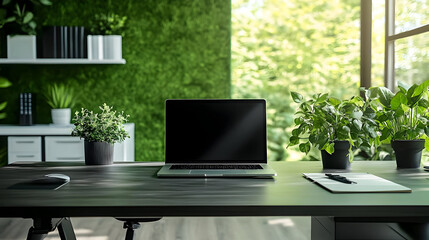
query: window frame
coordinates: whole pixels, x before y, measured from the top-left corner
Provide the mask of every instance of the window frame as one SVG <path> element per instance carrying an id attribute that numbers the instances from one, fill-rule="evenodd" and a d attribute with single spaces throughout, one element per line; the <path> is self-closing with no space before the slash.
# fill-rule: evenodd
<path id="1" fill-rule="evenodd" d="M 424 33 L 429 32 L 429 24 L 424 25 L 413 29 L 398 33 L 395 33 L 395 0 L 385 0 L 385 49 L 384 72 L 384 77 L 385 87 L 389 88 L 390 90 L 394 91 L 397 84 L 395 80 L 395 42 L 396 40 L 414 36 Z M 366 1 L 362 0 L 360 1 Z"/>

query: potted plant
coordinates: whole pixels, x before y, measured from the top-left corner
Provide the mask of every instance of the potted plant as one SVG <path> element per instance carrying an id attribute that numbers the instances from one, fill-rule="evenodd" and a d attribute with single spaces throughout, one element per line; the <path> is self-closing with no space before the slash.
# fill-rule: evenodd
<path id="1" fill-rule="evenodd" d="M 11 86 L 12 85 L 6 78 L 2 77 L 0 77 L 0 88 L 6 88 Z M 4 110 L 5 109 L 7 105 L 7 101 L 0 103 L 0 111 Z M 6 118 L 6 113 L 2 112 L 0 112 L 0 119 L 2 119 Z"/>
<path id="2" fill-rule="evenodd" d="M 103 112 L 99 113 L 95 113 L 87 109 L 83 109 L 79 112 L 75 112 L 74 123 L 75 127 L 72 132 L 72 136 L 78 136 L 85 140 L 84 146 L 85 150 L 85 163 L 88 165 L 107 165 L 113 163 L 113 157 L 114 143 L 123 141 L 129 136 L 123 124 L 128 121 L 129 115 L 124 116 L 123 112 L 119 113 L 112 111 L 113 107 L 110 107 L 104 103 L 104 104 L 98 108 Z"/>
<path id="3" fill-rule="evenodd" d="M 47 90 L 45 96 L 47 102 L 51 107 L 51 115 L 53 124 L 58 125 L 70 125 L 71 113 L 71 108 L 73 108 L 75 104 L 74 91 L 63 84 L 58 84 L 54 83 L 54 84 L 49 85 Z"/>
<path id="4" fill-rule="evenodd" d="M 321 150 L 323 168 L 328 169 L 348 169 L 353 159 L 352 147 L 358 148 L 361 146 L 373 147 L 379 144 L 379 137 L 377 133 L 377 123 L 372 119 L 375 115 L 372 109 L 368 107 L 368 103 L 365 103 L 361 97 L 352 97 L 351 99 L 342 101 L 327 94 L 316 94 L 310 99 L 305 101 L 302 95 L 293 91 L 291 94 L 293 101 L 300 104 L 298 111 L 296 113 L 297 116 L 294 121 L 297 126 L 292 132 L 288 146 L 299 145 L 299 150 L 307 154 L 313 146 Z"/>
<path id="5" fill-rule="evenodd" d="M 92 43 L 96 42 L 99 47 L 99 41 L 100 35 L 102 35 L 102 50 L 103 48 L 102 58 L 107 59 L 122 59 L 122 41 L 123 31 L 127 17 L 125 16 L 120 16 L 116 14 L 111 13 L 109 14 L 97 14 L 91 24 L 91 32 L 97 36 L 91 36 Z M 93 43 L 92 48 L 92 52 L 96 48 Z M 100 49 L 100 47 L 97 48 Z"/>
<path id="6" fill-rule="evenodd" d="M 0 22 L 0 28 L 4 27 L 6 24 L 11 26 L 11 31 L 15 34 L 7 36 L 7 57 L 14 59 L 36 59 L 36 27 L 37 27 L 32 10 L 32 4 L 47 6 L 53 4 L 48 0 L 35 0 L 33 1 L 3 1 L 2 8 L 0 12 L 2 19 Z"/>
<path id="7" fill-rule="evenodd" d="M 404 87 L 398 86 L 399 90 L 396 94 L 384 87 L 374 87 L 369 89 L 366 93 L 366 98 L 376 113 L 376 119 L 379 124 L 381 132 L 380 141 L 390 141 L 395 153 L 397 165 L 398 168 L 416 168 L 420 167 L 422 150 L 424 149 L 429 150 L 429 105 L 428 98 L 429 94 L 428 90 L 429 84 L 429 79 L 421 84 L 415 84 L 406 90 Z"/>

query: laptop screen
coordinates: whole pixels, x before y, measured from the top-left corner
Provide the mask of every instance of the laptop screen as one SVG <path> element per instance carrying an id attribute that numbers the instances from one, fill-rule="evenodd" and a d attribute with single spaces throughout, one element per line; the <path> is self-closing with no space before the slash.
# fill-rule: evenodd
<path id="1" fill-rule="evenodd" d="M 165 128 L 165 155 L 166 163 L 267 163 L 266 114 L 266 105 L 265 100 L 166 100 Z"/>

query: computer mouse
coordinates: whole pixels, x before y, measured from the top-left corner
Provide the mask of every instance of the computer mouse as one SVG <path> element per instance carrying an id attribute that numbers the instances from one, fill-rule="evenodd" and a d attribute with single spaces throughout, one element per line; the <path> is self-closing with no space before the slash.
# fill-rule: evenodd
<path id="1" fill-rule="evenodd" d="M 62 174 L 48 174 L 43 177 L 32 181 L 33 184 L 61 184 L 66 183 L 70 181 L 70 177 L 66 175 Z"/>

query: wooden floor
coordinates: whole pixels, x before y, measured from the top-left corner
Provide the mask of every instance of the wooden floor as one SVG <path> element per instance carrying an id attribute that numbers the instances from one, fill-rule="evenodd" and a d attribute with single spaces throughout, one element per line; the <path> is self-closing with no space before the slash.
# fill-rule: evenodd
<path id="1" fill-rule="evenodd" d="M 157 222 L 149 223 L 143 223 L 141 228 L 136 230 L 135 239 L 140 240 L 224 240 L 261 240 L 265 239 L 272 240 L 283 240 L 287 239 L 294 240 L 305 240 L 310 239 L 310 217 L 238 217 L 219 217 L 215 218 L 209 217 L 198 217 L 180 218 L 166 217 Z M 112 218 L 73 218 L 72 223 L 76 234 L 77 240 L 110 240 L 125 239 L 125 231 L 122 227 L 122 223 Z M 22 240 L 26 239 L 27 232 L 32 223 L 30 219 L 0 219 L 0 240 Z M 47 240 L 59 240 L 59 236 L 57 231 L 48 234 Z"/>

